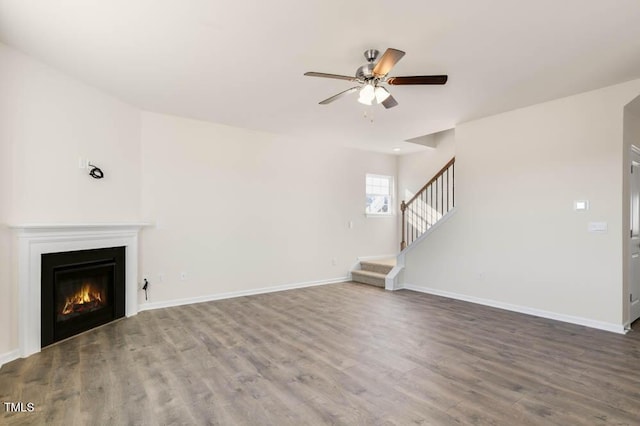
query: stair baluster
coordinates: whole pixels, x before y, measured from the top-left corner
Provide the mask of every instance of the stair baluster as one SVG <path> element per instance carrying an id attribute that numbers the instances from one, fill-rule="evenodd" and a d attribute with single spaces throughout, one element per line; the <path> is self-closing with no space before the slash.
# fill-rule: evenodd
<path id="1" fill-rule="evenodd" d="M 455 156 L 435 175 L 406 203 L 403 199 L 400 205 L 400 209 L 402 214 L 402 219 L 401 234 L 402 232 L 401 250 L 403 250 L 409 245 L 417 239 L 449 211 L 455 206 Z"/>

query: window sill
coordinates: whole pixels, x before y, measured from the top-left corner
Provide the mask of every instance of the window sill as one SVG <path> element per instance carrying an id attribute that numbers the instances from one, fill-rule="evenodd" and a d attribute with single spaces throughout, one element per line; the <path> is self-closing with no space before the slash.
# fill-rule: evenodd
<path id="1" fill-rule="evenodd" d="M 395 217 L 395 213 L 379 214 L 365 213 L 365 216 L 368 218 L 390 218 Z"/>

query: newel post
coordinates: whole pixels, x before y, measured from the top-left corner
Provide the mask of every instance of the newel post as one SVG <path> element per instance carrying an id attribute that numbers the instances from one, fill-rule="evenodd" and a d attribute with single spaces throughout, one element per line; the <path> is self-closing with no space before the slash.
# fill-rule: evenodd
<path id="1" fill-rule="evenodd" d="M 401 250 L 403 250 L 406 248 L 405 233 L 405 214 L 406 206 L 407 206 L 404 200 L 402 200 L 400 207 L 402 214 L 402 232 L 401 230 L 402 235 L 401 246 Z"/>

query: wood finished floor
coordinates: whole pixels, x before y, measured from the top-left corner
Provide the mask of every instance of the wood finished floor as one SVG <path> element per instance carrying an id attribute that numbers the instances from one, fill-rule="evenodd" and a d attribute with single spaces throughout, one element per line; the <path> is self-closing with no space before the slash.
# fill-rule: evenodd
<path id="1" fill-rule="evenodd" d="M 148 311 L 89 332 L 43 350 L 37 355 L 7 363 L 0 370 L 0 401 L 33 402 L 36 408 L 34 413 L 0 413 L 0 424 L 94 425 L 171 425 L 176 424 L 271 425 L 337 424 L 354 425 L 408 424 L 443 425 L 455 424 L 556 425 L 640 424 L 640 331 L 624 336 L 408 291 L 389 292 L 364 285 L 345 283 Z"/>

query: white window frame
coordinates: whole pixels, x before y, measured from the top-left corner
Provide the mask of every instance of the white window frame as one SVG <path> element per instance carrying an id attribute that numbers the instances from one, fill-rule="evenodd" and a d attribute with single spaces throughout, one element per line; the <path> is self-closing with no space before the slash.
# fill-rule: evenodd
<path id="1" fill-rule="evenodd" d="M 366 173 L 365 178 L 365 215 L 368 217 L 391 217 L 395 215 L 395 189 L 394 176 L 376 174 L 370 173 Z M 389 197 L 388 212 L 376 213 L 372 213 L 367 211 L 367 198 L 370 195 L 375 195 L 367 192 L 368 186 L 368 182 L 369 178 L 380 178 L 388 180 L 389 184 Z"/>

